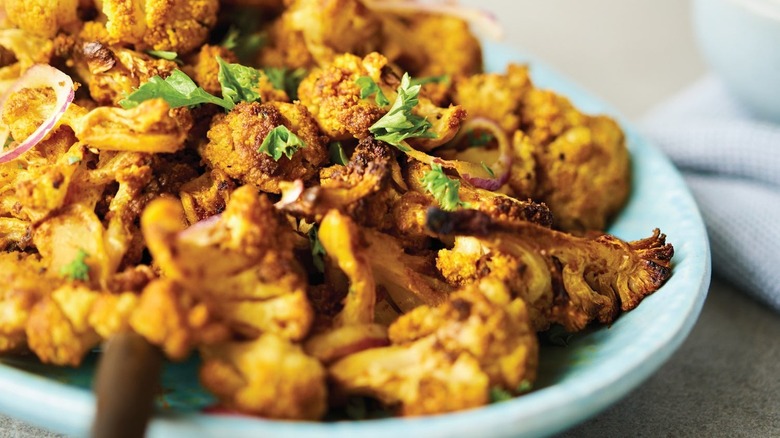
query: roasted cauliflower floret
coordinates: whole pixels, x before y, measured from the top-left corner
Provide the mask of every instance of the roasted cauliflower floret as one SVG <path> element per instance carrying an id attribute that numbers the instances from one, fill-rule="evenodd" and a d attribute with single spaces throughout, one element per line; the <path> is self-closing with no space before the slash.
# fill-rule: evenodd
<path id="1" fill-rule="evenodd" d="M 89 317 L 92 306 L 99 294 L 85 287 L 71 284 L 66 284 L 46 296 L 33 307 L 27 323 L 26 332 L 29 347 L 38 357 L 41 361 L 58 365 L 78 366 L 85 354 L 99 343 L 100 337 L 89 324 Z"/>
<path id="2" fill-rule="evenodd" d="M 272 204 L 264 197 L 260 197 L 252 186 L 245 186 L 234 191 L 224 213 L 187 228 L 183 209 L 179 203 L 171 199 L 159 199 L 150 204 L 144 212 L 141 220 L 144 236 L 155 262 L 166 276 L 182 285 L 185 293 L 197 297 L 234 331 L 250 339 L 268 331 L 293 340 L 299 340 L 306 336 L 313 320 L 312 311 L 307 299 L 305 278 L 293 252 L 293 232 L 277 214 Z"/>
<path id="3" fill-rule="evenodd" d="M 299 347 L 280 337 L 270 334 L 264 334 L 254 341 L 225 343 L 203 348 L 202 353 L 204 362 L 200 371 L 200 379 L 203 385 L 215 394 L 226 407 L 247 413 L 275 419 L 302 420 L 316 420 L 322 417 L 326 410 L 326 399 L 325 370 L 317 360 L 306 355 Z"/>
<path id="4" fill-rule="evenodd" d="M 489 377 L 481 369 L 478 361 L 470 353 L 452 354 L 442 348 L 433 335 L 409 344 L 370 349 L 348 356 L 329 367 L 328 373 L 337 393 L 349 395 L 365 395 L 375 397 L 390 408 L 397 408 L 398 415 L 411 416 L 444 413 L 483 406 L 488 403 Z"/>
<path id="5" fill-rule="evenodd" d="M 0 29 L 0 49 L 2 53 L 0 65 L 0 93 L 4 93 L 8 87 L 16 81 L 28 68 L 37 63 L 49 63 L 52 53 L 53 45 L 50 39 L 37 36 L 19 29 Z"/>
<path id="6" fill-rule="evenodd" d="M 130 315 L 129 324 L 134 331 L 144 337 L 149 343 L 159 346 L 170 359 L 181 360 L 187 357 L 195 346 L 227 340 L 230 332 L 224 325 L 217 321 L 208 306 L 183 291 L 181 287 L 170 280 L 160 279 L 152 282 L 144 289 L 135 308 Z"/>
<path id="7" fill-rule="evenodd" d="M 525 303 L 520 299 L 512 299 L 506 286 L 499 280 L 484 280 L 465 287 L 451 294 L 446 302 L 437 307 L 421 306 L 402 316 L 389 327 L 389 335 L 393 344 L 406 344 L 431 336 L 446 351 L 453 355 L 467 353 L 476 358 L 482 369 L 489 377 L 491 386 L 496 386 L 511 391 L 534 382 L 538 360 L 538 345 L 535 331 L 530 326 Z"/>
<path id="8" fill-rule="evenodd" d="M 324 140 L 305 106 L 299 104 L 277 103 L 264 104 L 254 103 L 240 103 L 227 115 L 216 117 L 208 133 L 209 142 L 200 147 L 199 151 L 205 162 L 211 167 L 221 170 L 231 177 L 270 193 L 280 193 L 280 182 L 299 180 L 307 181 L 317 176 L 319 166 L 328 159 Z M 271 156 L 259 150 L 262 143 L 272 130 L 278 126 L 284 126 L 301 139 L 305 146 L 297 150 L 291 158 L 283 156 L 277 161 Z"/>
<path id="9" fill-rule="evenodd" d="M 466 110 L 469 119 L 483 117 L 495 121 L 506 133 L 512 133 L 520 127 L 520 117 L 517 111 L 523 97 L 532 87 L 527 67 L 516 64 L 509 64 L 506 74 L 488 73 L 478 74 L 471 76 L 457 78 L 454 82 L 452 97 L 453 102 L 461 106 Z M 485 96 L 491 96 L 487 100 Z"/>
<path id="10" fill-rule="evenodd" d="M 134 45 L 137 50 L 157 50 L 170 51 L 185 54 L 202 45 L 206 40 L 210 30 L 216 23 L 219 4 L 218 0 L 202 0 L 190 1 L 168 0 L 101 0 L 96 3 L 102 13 L 98 20 L 104 24 L 107 41 L 112 44 Z M 94 34 L 99 31 L 89 30 Z"/>
<path id="11" fill-rule="evenodd" d="M 53 1 L 41 0 L 24 1 L 20 0 L 5 0 L 3 5 L 10 23 L 31 34 L 48 38 L 54 37 L 59 30 L 76 26 L 80 23 L 77 13 L 77 9 L 79 5 L 79 0 L 57 0 Z"/>
<path id="12" fill-rule="evenodd" d="M 230 194 L 235 188 L 235 183 L 220 170 L 215 169 L 210 172 L 205 173 L 199 177 L 182 185 L 179 195 L 184 209 L 187 220 L 191 225 L 199 221 L 223 212 L 229 199 Z"/>
<path id="13" fill-rule="evenodd" d="M 665 236 L 657 230 L 648 238 L 628 243 L 609 235 L 578 237 L 527 222 L 497 224 L 481 213 L 471 210 L 448 212 L 432 208 L 428 213 L 428 226 L 431 231 L 443 234 L 476 236 L 488 249 L 511 256 L 508 260 L 498 263 L 495 267 L 511 267 L 505 272 L 496 269 L 497 278 L 513 279 L 512 271 L 522 276 L 524 280 L 513 282 L 522 288 L 512 291 L 533 306 L 541 306 L 536 311 L 550 322 L 561 324 L 570 332 L 581 330 L 594 320 L 603 323 L 611 323 L 620 312 L 634 309 L 644 297 L 657 290 L 670 276 L 673 247 L 665 242 Z M 534 325 L 542 329 L 550 325 L 537 320 Z M 490 274 L 489 264 L 483 274 Z"/>

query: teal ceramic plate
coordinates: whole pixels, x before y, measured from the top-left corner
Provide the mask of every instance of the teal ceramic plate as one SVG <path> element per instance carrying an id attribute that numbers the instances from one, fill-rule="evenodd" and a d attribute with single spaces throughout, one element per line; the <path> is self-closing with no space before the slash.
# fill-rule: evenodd
<path id="1" fill-rule="evenodd" d="M 301 438 L 344 436 L 399 437 L 414 436 L 439 437 L 536 436 L 552 434 L 573 426 L 616 402 L 660 367 L 684 340 L 698 316 L 708 288 L 710 276 L 710 258 L 707 238 L 699 212 L 679 173 L 661 153 L 624 122 L 634 167 L 633 192 L 629 203 L 609 231 L 623 239 L 632 240 L 648 236 L 655 227 L 661 228 L 675 248 L 673 275 L 659 291 L 644 300 L 638 308 L 620 317 L 612 326 L 599 328 L 577 336 L 565 347 L 546 347 L 541 350 L 541 378 L 532 393 L 513 400 L 470 411 L 424 418 L 376 420 L 357 422 L 313 423 L 278 422 L 237 416 L 202 413 L 215 402 L 197 383 L 197 364 L 193 362 L 168 366 L 164 378 L 164 394 L 160 396 L 158 413 L 149 428 L 149 435 L 155 437 L 262 437 L 295 436 Z M 96 358 L 90 357 L 80 369 L 63 369 L 45 366 L 31 360 L 3 359 L 0 368 L 0 412 L 52 430 L 75 436 L 87 436 L 95 410 L 90 387 Z M 492 71 L 502 71 L 508 62 L 531 62 L 535 84 L 562 92 L 586 112 L 616 114 L 612 109 L 534 59 L 500 45 L 486 45 L 486 66 Z"/>

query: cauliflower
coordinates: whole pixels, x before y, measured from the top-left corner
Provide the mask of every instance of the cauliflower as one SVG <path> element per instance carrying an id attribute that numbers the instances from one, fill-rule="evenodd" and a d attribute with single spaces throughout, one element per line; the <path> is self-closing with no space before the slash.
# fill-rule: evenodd
<path id="1" fill-rule="evenodd" d="M 202 348 L 203 364 L 199 374 L 202 384 L 219 398 L 220 402 L 227 407 L 251 414 L 276 419 L 303 420 L 317 420 L 324 415 L 327 405 L 325 371 L 317 360 L 306 355 L 299 347 L 280 337 L 270 334 L 265 334 L 252 341 L 224 343 Z"/>
<path id="2" fill-rule="evenodd" d="M 0 93 L 5 93 L 8 87 L 16 81 L 28 68 L 37 63 L 49 63 L 53 49 L 52 41 L 46 38 L 40 37 L 20 29 L 0 29 L 0 50 L 2 61 L 0 65 Z"/>
<path id="3" fill-rule="evenodd" d="M 58 0 L 54 1 L 46 0 L 4 0 L 4 6 L 7 17 L 11 24 L 33 35 L 48 38 L 54 37 L 60 29 L 72 28 L 80 23 L 77 13 L 77 9 L 79 5 L 79 0 Z"/>
<path id="4" fill-rule="evenodd" d="M 148 205 L 141 218 L 142 230 L 152 256 L 164 275 L 182 286 L 185 295 L 197 297 L 221 320 L 237 333 L 253 338 L 262 333 L 270 332 L 292 340 L 299 340 L 306 336 L 313 320 L 313 314 L 306 295 L 306 281 L 293 252 L 294 232 L 280 218 L 267 198 L 258 196 L 255 189 L 245 185 L 233 192 L 224 213 L 193 225 L 188 229 L 181 204 L 171 199 L 158 199 Z"/>
<path id="5" fill-rule="evenodd" d="M 153 57 L 145 53 L 115 46 L 109 46 L 98 41 L 89 41 L 83 43 L 74 50 L 73 57 L 76 69 L 80 77 L 84 79 L 93 100 L 100 105 L 116 105 L 120 101 L 154 76 L 166 77 L 177 68 L 177 64 L 173 61 Z"/>
<path id="6" fill-rule="evenodd" d="M 223 172 L 215 168 L 212 172 L 205 173 L 199 177 L 182 185 L 179 194 L 186 217 L 190 225 L 224 211 L 231 192 L 235 189 L 235 183 Z"/>
<path id="7" fill-rule="evenodd" d="M 210 167 L 219 169 L 231 177 L 270 193 L 281 193 L 280 183 L 299 179 L 307 181 L 316 177 L 319 167 L 327 158 L 325 140 L 320 134 L 308 110 L 301 104 L 275 102 L 266 104 L 252 103 L 239 103 L 228 115 L 216 116 L 208 133 L 209 142 L 200 147 L 199 151 L 204 160 Z M 284 126 L 301 139 L 305 145 L 294 153 L 291 158 L 283 156 L 277 160 L 258 149 L 265 139 L 276 126 Z"/>
<path id="8" fill-rule="evenodd" d="M 336 394 L 355 395 L 368 395 L 376 398 L 389 407 L 396 407 L 399 415 L 412 416 L 442 413 L 474 408 L 488 404 L 489 378 L 481 369 L 478 361 L 468 353 L 453 355 L 443 349 L 433 335 L 409 344 L 368 349 L 346 357 L 328 367 L 328 374 L 335 387 Z"/>
<path id="9" fill-rule="evenodd" d="M 100 40 L 111 44 L 132 45 L 138 50 L 153 50 L 170 51 L 185 54 L 202 45 L 207 40 L 210 29 L 216 24 L 219 0 L 180 1 L 176 0 L 100 0 L 96 2 L 101 14 L 97 19 L 101 27 L 94 29 L 88 27 L 83 39 L 88 40 L 95 36 L 105 36 Z"/>
<path id="10" fill-rule="evenodd" d="M 408 344 L 427 337 L 433 337 L 442 349 L 453 355 L 468 353 L 478 361 L 481 368 L 489 377 L 491 386 L 511 391 L 534 382 L 538 360 L 538 344 L 535 331 L 531 328 L 525 302 L 519 298 L 512 299 L 509 291 L 500 280 L 488 279 L 469 285 L 452 293 L 444 303 L 437 307 L 421 306 L 402 316 L 389 327 L 389 337 L 394 345 Z"/>
<path id="11" fill-rule="evenodd" d="M 319 239 L 329 259 L 339 267 L 349 280 L 348 291 L 343 301 L 343 309 L 333 318 L 332 326 L 323 332 L 311 337 L 305 344 L 306 351 L 323 362 L 328 363 L 354 352 L 388 343 L 385 327 L 374 324 L 376 297 L 376 286 L 367 256 L 362 246 L 362 239 L 356 224 L 347 217 L 333 209 L 322 220 L 318 233 Z"/>
<path id="12" fill-rule="evenodd" d="M 527 222 L 500 224 L 493 222 L 484 214 L 471 210 L 448 212 L 432 208 L 428 214 L 428 226 L 432 232 L 456 235 L 472 235 L 491 251 L 496 251 L 498 255 L 492 266 L 488 263 L 481 275 L 493 275 L 499 279 L 506 279 L 518 288 L 513 291 L 535 309 L 534 324 L 537 329 L 546 329 L 550 322 L 560 324 L 570 332 L 581 330 L 594 319 L 604 324 L 612 322 L 620 312 L 633 309 L 647 295 L 658 289 L 670 276 L 673 247 L 665 242 L 665 236 L 656 229 L 651 237 L 628 243 L 609 235 L 578 237 Z"/>

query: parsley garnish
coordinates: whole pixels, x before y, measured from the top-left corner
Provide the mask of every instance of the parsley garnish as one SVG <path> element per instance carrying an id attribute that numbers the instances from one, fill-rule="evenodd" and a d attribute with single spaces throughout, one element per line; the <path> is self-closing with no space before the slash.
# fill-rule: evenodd
<path id="1" fill-rule="evenodd" d="M 178 58 L 178 54 L 174 51 L 154 50 L 150 50 L 146 52 L 146 53 L 157 58 L 175 62 L 178 64 L 183 64 L 183 62 Z"/>
<path id="2" fill-rule="evenodd" d="M 305 78 L 308 73 L 306 69 L 300 68 L 290 70 L 286 68 L 280 68 L 268 67 L 262 70 L 266 75 L 274 88 L 285 91 L 290 99 L 294 101 L 298 99 L 298 95 L 297 91 L 301 81 Z"/>
<path id="3" fill-rule="evenodd" d="M 495 178 L 495 174 L 493 170 L 482 161 L 481 160 L 481 165 L 484 170 L 489 174 L 490 174 L 491 178 Z"/>
<path id="4" fill-rule="evenodd" d="M 516 392 L 520 394 L 530 391 L 534 385 L 528 380 L 523 379 L 520 383 L 519 383 L 517 389 L 516 387 Z"/>
<path id="5" fill-rule="evenodd" d="M 331 163 L 343 165 L 347 165 L 349 160 L 346 156 L 341 144 L 338 140 L 329 144 L 329 158 Z"/>
<path id="6" fill-rule="evenodd" d="M 467 142 L 470 147 L 479 147 L 488 145 L 494 139 L 493 135 L 487 132 L 482 132 L 477 135 L 474 131 L 470 131 L 467 135 Z"/>
<path id="7" fill-rule="evenodd" d="M 420 85 L 411 85 L 409 74 L 405 73 L 397 90 L 398 96 L 388 112 L 368 129 L 376 139 L 388 143 L 406 152 L 408 148 L 401 143 L 408 138 L 435 138 L 436 134 L 429 131 L 432 125 L 423 117 L 413 114 L 412 110 L 417 104 Z"/>
<path id="8" fill-rule="evenodd" d="M 513 395 L 509 392 L 499 387 L 491 387 L 489 392 L 490 402 L 495 403 L 507 401 L 512 399 Z"/>
<path id="9" fill-rule="evenodd" d="M 225 36 L 220 44 L 221 46 L 233 51 L 242 62 L 247 62 L 252 61 L 256 54 L 266 43 L 268 39 L 266 32 L 256 32 L 258 26 L 254 18 L 254 14 L 236 13 L 228 18 L 229 22 L 234 23 L 229 28 Z"/>
<path id="10" fill-rule="evenodd" d="M 289 159 L 293 156 L 298 149 L 306 147 L 305 143 L 296 135 L 283 125 L 281 125 L 272 129 L 263 141 L 257 152 L 262 152 L 270 156 L 277 162 L 283 154 Z"/>
<path id="11" fill-rule="evenodd" d="M 4 151 L 6 149 L 15 141 L 13 137 L 9 134 L 5 140 L 3 147 Z"/>
<path id="12" fill-rule="evenodd" d="M 356 80 L 356 84 L 361 87 L 360 98 L 363 99 L 375 94 L 375 102 L 381 107 L 389 105 L 390 101 L 386 97 L 376 82 L 370 76 L 362 76 Z"/>
<path id="13" fill-rule="evenodd" d="M 88 281 L 89 279 L 89 267 L 85 261 L 89 255 L 83 249 L 79 249 L 73 261 L 66 265 L 62 266 L 59 272 L 62 276 L 66 277 L 73 281 L 75 280 Z"/>
<path id="14" fill-rule="evenodd" d="M 81 161 L 81 158 L 77 156 L 68 156 L 67 159 L 68 164 L 71 165 L 78 163 Z"/>
<path id="15" fill-rule="evenodd" d="M 425 190 L 431 194 L 443 210 L 452 211 L 460 207 L 465 207 L 468 205 L 460 200 L 458 192 L 460 188 L 460 180 L 449 178 L 443 171 L 441 165 L 435 163 L 431 165 L 431 170 L 426 173 L 420 181 L 424 186 Z"/>
<path id="16" fill-rule="evenodd" d="M 238 64 L 225 62 L 221 57 L 217 56 L 216 59 L 219 66 L 218 79 L 221 85 L 223 99 L 228 100 L 234 104 L 241 102 L 255 102 L 260 100 L 260 94 L 256 91 L 260 73 L 258 70 Z"/>
<path id="17" fill-rule="evenodd" d="M 449 83 L 450 79 L 449 75 L 431 76 L 413 79 L 411 81 L 411 85 L 422 85 L 430 83 Z"/>
<path id="18" fill-rule="evenodd" d="M 320 241 L 318 237 L 318 227 L 315 223 L 310 229 L 308 233 L 307 233 L 310 244 L 314 267 L 320 272 L 323 273 L 324 271 L 324 260 L 323 258 L 326 254 L 326 252 Z"/>
<path id="19" fill-rule="evenodd" d="M 159 76 L 155 76 L 119 102 L 119 105 L 126 109 L 135 108 L 142 102 L 155 98 L 161 98 L 167 102 L 172 109 L 185 106 L 190 108 L 205 103 L 212 103 L 220 106 L 228 110 L 232 109 L 234 105 L 232 101 L 214 96 L 197 86 L 194 81 L 183 72 L 177 69 L 172 72 L 167 78 L 163 79 Z"/>

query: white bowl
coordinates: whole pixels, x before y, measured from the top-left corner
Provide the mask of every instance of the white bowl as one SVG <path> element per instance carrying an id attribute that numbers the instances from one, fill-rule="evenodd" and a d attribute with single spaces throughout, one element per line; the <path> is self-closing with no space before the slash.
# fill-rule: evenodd
<path id="1" fill-rule="evenodd" d="M 730 90 L 740 100 L 759 118 L 780 123 L 780 0 L 694 0 L 693 13 L 695 29 L 699 44 L 705 57 L 713 68 L 723 79 Z"/>

